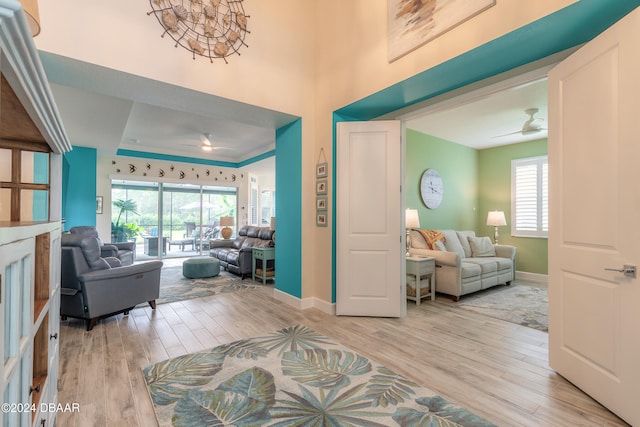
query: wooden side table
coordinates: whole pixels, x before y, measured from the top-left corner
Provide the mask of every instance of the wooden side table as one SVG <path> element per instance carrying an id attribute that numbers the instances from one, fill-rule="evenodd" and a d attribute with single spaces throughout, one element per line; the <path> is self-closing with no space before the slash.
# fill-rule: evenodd
<path id="1" fill-rule="evenodd" d="M 431 257 L 422 257 L 413 256 L 409 257 L 406 257 L 406 274 L 407 276 L 411 275 L 415 277 L 416 296 L 414 297 L 407 294 L 407 299 L 415 301 L 418 306 L 420 303 L 422 298 L 430 296 L 432 301 L 435 300 L 435 258 Z M 422 294 L 421 284 L 423 276 L 428 276 L 428 280 L 429 292 L 423 295 Z"/>
<path id="2" fill-rule="evenodd" d="M 275 248 L 271 247 L 266 248 L 252 248 L 252 281 L 257 278 L 262 280 L 264 285 L 268 279 L 275 280 Z M 260 262 L 260 273 L 256 273 L 258 259 Z M 269 261 L 271 261 L 272 269 L 268 269 Z"/>

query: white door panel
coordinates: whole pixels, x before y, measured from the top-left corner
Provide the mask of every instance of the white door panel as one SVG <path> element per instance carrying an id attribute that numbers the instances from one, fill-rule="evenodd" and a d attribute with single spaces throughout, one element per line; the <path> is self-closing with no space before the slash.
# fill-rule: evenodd
<path id="1" fill-rule="evenodd" d="M 402 236 L 401 158 L 400 121 L 375 121 L 371 122 L 350 122 L 338 124 L 336 183 L 336 226 L 337 244 L 336 313 L 342 315 L 383 316 L 395 317 L 404 315 L 402 270 L 404 253 L 401 249 Z"/>
<path id="2" fill-rule="evenodd" d="M 618 272 L 608 271 L 604 268 L 622 268 L 624 264 L 640 266 L 640 227 L 636 224 L 640 214 L 640 169 L 637 165 L 640 155 L 640 144 L 637 125 L 640 108 L 640 57 L 637 53 L 640 46 L 640 11 L 636 10 L 550 71 L 549 76 L 549 176 L 550 190 L 549 276 L 549 354 L 551 366 L 557 371 L 629 423 L 640 426 L 640 406 L 636 403 L 640 390 L 640 341 L 637 337 L 640 327 L 640 281 Z"/>

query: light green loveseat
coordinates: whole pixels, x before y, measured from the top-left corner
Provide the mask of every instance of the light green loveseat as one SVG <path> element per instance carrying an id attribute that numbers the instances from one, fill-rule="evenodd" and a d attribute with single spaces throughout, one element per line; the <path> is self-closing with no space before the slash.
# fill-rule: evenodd
<path id="1" fill-rule="evenodd" d="M 447 294 L 452 296 L 453 301 L 457 301 L 460 296 L 501 284 L 510 284 L 515 277 L 515 262 L 516 250 L 514 246 L 492 244 L 488 238 L 477 238 L 474 231 L 439 230 L 446 240 L 438 245 L 440 250 L 429 249 L 427 242 L 421 233 L 413 229 L 410 234 L 411 240 L 410 254 L 418 256 L 430 256 L 436 259 L 436 291 Z"/>

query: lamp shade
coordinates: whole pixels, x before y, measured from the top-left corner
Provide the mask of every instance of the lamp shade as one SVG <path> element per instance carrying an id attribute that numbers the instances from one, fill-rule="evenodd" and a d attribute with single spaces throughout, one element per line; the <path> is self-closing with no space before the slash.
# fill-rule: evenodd
<path id="1" fill-rule="evenodd" d="M 25 15 L 28 24 L 32 35 L 34 37 L 38 35 L 40 31 L 39 14 L 38 4 L 37 0 L 21 0 L 20 2 L 22 5 Z"/>
<path id="2" fill-rule="evenodd" d="M 275 230 L 276 228 L 276 217 L 271 217 L 270 222 L 270 230 Z"/>
<path id="3" fill-rule="evenodd" d="M 220 225 L 226 227 L 235 225 L 234 224 L 234 217 L 228 216 L 222 216 L 224 217 L 220 217 Z"/>
<path id="4" fill-rule="evenodd" d="M 419 217 L 417 209 L 406 209 L 405 214 L 405 228 L 409 229 L 413 229 L 420 228 Z"/>
<path id="5" fill-rule="evenodd" d="M 486 225 L 491 226 L 503 226 L 507 224 L 506 221 L 505 216 L 503 211 L 489 211 L 488 213 Z"/>

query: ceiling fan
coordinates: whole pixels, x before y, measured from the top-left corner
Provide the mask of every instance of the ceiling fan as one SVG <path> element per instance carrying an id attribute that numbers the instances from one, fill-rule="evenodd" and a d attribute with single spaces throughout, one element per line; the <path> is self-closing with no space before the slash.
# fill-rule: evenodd
<path id="1" fill-rule="evenodd" d="M 192 146 L 196 146 L 200 147 L 203 151 L 209 151 L 221 149 L 234 149 L 230 147 L 224 147 L 216 145 L 215 146 L 212 142 L 211 135 L 208 133 L 204 133 L 200 135 L 201 144 L 196 145 L 190 144 L 184 144 L 182 145 Z"/>
<path id="2" fill-rule="evenodd" d="M 535 118 L 534 115 L 540 110 L 537 108 L 529 108 L 525 110 L 525 114 L 529 115 L 529 119 L 525 121 L 521 129 L 521 130 L 501 135 L 495 136 L 494 138 L 502 137 L 516 134 L 527 135 L 537 133 L 547 129 L 541 126 L 540 122 L 545 119 Z"/>

